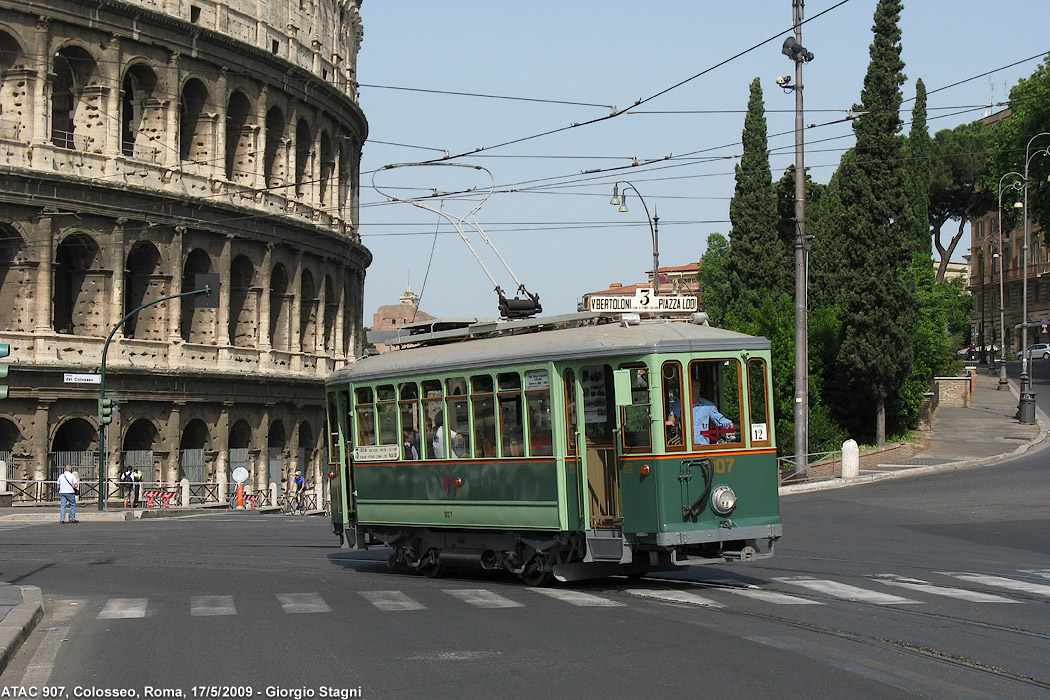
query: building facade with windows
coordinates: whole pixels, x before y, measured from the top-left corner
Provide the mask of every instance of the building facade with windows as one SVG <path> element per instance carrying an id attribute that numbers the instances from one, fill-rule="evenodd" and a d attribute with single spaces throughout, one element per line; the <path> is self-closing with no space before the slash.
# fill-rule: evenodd
<path id="1" fill-rule="evenodd" d="M 361 244 L 357 222 L 359 161 L 368 126 L 357 101 L 356 58 L 362 35 L 358 0 L 304 0 L 264 4 L 248 0 L 131 0 L 89 4 L 71 0 L 0 1 L 0 341 L 11 345 L 10 397 L 0 402 L 0 458 L 7 459 L 10 479 L 49 479 L 64 461 L 78 465 L 82 480 L 97 477 L 99 385 L 67 381 L 99 373 L 105 340 L 125 315 L 156 300 L 196 289 L 199 273 L 218 276 L 218 308 L 198 308 L 192 295 L 158 303 L 131 315 L 113 335 L 106 358 L 106 394 L 121 401 L 116 418 L 108 428 L 105 474 L 115 478 L 123 463 L 144 466 L 148 480 L 217 483 L 238 465 L 251 469 L 250 487 L 285 481 L 295 468 L 305 468 L 312 483 L 321 482 L 325 468 L 324 377 L 360 352 L 363 281 L 372 254 Z"/>

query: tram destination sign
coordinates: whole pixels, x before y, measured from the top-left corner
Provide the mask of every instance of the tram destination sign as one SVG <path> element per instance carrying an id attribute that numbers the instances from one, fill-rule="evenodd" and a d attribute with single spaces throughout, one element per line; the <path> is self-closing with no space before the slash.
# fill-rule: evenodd
<path id="1" fill-rule="evenodd" d="M 388 461 L 397 460 L 400 456 L 398 444 L 392 445 L 358 446 L 353 447 L 353 459 L 360 462 L 383 461 Z"/>
<path id="2" fill-rule="evenodd" d="M 652 290 L 648 288 L 642 288 L 635 291 L 634 296 L 620 295 L 608 295 L 592 296 L 588 298 L 588 309 L 593 312 L 606 313 L 639 312 L 653 312 L 692 313 L 698 311 L 697 297 L 693 295 L 653 295 Z"/>

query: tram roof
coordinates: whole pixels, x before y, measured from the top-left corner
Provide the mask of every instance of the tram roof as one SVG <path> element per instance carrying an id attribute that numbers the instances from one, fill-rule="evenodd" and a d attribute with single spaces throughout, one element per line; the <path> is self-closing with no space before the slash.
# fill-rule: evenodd
<path id="1" fill-rule="evenodd" d="M 581 321 L 587 324 L 549 330 L 537 318 L 529 325 L 509 323 L 504 330 L 486 321 L 488 334 L 479 338 L 463 331 L 459 342 L 400 349 L 360 359 L 331 374 L 328 384 L 368 381 L 385 378 L 437 372 L 462 371 L 515 364 L 663 353 L 754 350 L 766 350 L 771 347 L 768 339 L 685 321 L 661 319 L 645 320 L 631 324 L 606 322 L 600 324 L 595 316 Z"/>

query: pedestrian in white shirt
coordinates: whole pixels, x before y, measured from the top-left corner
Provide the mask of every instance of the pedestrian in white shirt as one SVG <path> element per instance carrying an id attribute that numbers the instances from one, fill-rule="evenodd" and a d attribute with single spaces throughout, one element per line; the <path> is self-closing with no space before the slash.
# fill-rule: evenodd
<path id="1" fill-rule="evenodd" d="M 68 506 L 69 514 L 69 518 L 68 522 L 75 523 L 79 522 L 76 518 L 76 498 L 78 491 L 79 482 L 77 476 L 73 471 L 73 466 L 67 464 L 64 471 L 59 475 L 58 480 L 60 504 L 60 523 L 66 523 L 66 511 Z"/>

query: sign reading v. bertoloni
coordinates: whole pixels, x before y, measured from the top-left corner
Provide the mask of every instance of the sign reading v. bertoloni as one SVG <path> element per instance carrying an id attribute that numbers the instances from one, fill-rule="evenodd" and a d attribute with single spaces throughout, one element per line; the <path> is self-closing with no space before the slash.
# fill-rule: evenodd
<path id="1" fill-rule="evenodd" d="M 592 296 L 587 299 L 589 311 L 603 313 L 642 312 L 665 312 L 692 313 L 698 311 L 697 297 L 693 295 L 653 295 L 651 288 L 640 288 L 635 291 L 634 296 L 616 295 Z"/>
<path id="2" fill-rule="evenodd" d="M 393 445 L 363 446 L 355 446 L 353 450 L 353 459 L 356 461 L 368 462 L 373 461 L 390 461 L 399 459 L 399 446 L 395 444 Z"/>

